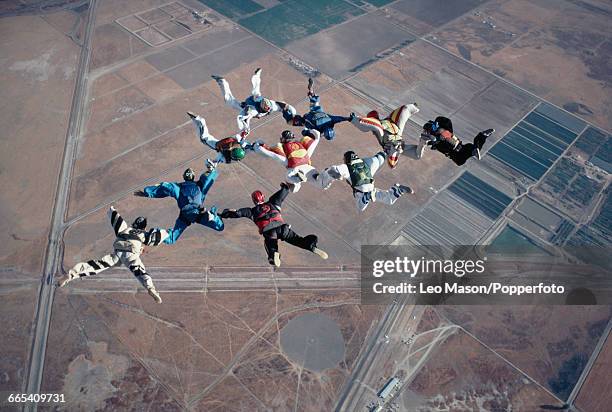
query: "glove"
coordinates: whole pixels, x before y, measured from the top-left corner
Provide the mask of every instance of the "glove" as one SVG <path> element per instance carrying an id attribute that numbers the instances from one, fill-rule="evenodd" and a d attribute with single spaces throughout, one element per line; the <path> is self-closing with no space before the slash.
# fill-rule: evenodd
<path id="1" fill-rule="evenodd" d="M 430 120 L 423 125 L 423 129 L 429 134 L 433 134 L 437 128 L 434 121 Z"/>
<path id="2" fill-rule="evenodd" d="M 133 192 L 133 195 L 137 197 L 148 197 L 146 193 L 145 192 L 141 190 L 136 190 L 138 191 Z"/>
<path id="3" fill-rule="evenodd" d="M 229 209 L 225 208 L 227 209 L 223 209 L 223 211 L 219 214 L 218 214 L 222 219 L 225 218 L 229 217 L 230 213 L 234 210 Z"/>
<path id="4" fill-rule="evenodd" d="M 248 129 L 243 129 L 240 133 L 241 138 L 243 139 L 247 137 L 250 133 L 250 130 Z"/>
<path id="5" fill-rule="evenodd" d="M 351 121 L 351 122 L 356 118 L 356 114 L 353 112 L 351 112 L 349 116 L 349 121 Z"/>
<path id="6" fill-rule="evenodd" d="M 206 163 L 207 172 L 210 173 L 215 170 L 218 164 L 218 163 L 207 158 Z"/>
<path id="7" fill-rule="evenodd" d="M 115 208 L 112 204 L 110 207 L 110 210 L 115 211 L 117 210 Z"/>

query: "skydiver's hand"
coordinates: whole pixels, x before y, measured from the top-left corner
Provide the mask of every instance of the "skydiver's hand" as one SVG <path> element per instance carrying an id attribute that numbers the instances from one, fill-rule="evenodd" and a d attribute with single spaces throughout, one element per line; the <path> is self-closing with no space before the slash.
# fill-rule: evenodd
<path id="1" fill-rule="evenodd" d="M 220 214 L 218 214 L 222 219 L 225 218 L 229 217 L 230 213 L 236 211 L 233 209 L 226 209 L 228 208 L 224 209 L 223 210 Z"/>
<path id="2" fill-rule="evenodd" d="M 423 125 L 423 129 L 429 134 L 433 134 L 434 132 L 434 126 L 435 122 L 431 120 L 430 120 Z"/>
<path id="3" fill-rule="evenodd" d="M 148 197 L 145 192 L 141 190 L 138 190 L 133 192 L 133 195 L 137 197 Z"/>
<path id="4" fill-rule="evenodd" d="M 218 164 L 218 163 L 209 159 L 207 159 L 206 162 L 207 173 L 210 173 L 215 170 Z"/>
<path id="5" fill-rule="evenodd" d="M 112 204 L 110 207 L 110 210 L 115 211 L 117 210 L 115 208 Z"/>
<path id="6" fill-rule="evenodd" d="M 247 137 L 250 133 L 250 129 L 246 128 L 248 129 L 243 129 L 240 133 L 241 138 L 243 139 Z"/>
<path id="7" fill-rule="evenodd" d="M 351 112 L 349 116 L 349 121 L 351 122 L 356 118 L 356 114 L 353 112 Z"/>

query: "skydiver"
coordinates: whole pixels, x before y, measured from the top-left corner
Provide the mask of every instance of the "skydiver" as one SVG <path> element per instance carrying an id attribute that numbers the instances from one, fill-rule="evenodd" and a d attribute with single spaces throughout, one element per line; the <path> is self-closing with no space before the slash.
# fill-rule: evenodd
<path id="1" fill-rule="evenodd" d="M 281 262 L 280 259 L 281 256 L 278 250 L 278 241 L 281 240 L 289 243 L 295 246 L 312 252 L 324 259 L 328 258 L 327 253 L 317 247 L 318 237 L 313 234 L 303 237 L 300 236 L 293 231 L 290 225 L 285 223 L 281 214 L 281 207 L 284 200 L 290 192 L 290 184 L 285 183 L 281 183 L 281 188 L 266 201 L 262 192 L 257 190 L 250 194 L 255 207 L 247 207 L 236 210 L 232 209 L 224 209 L 220 216 L 225 219 L 228 218 L 247 218 L 252 219 L 259 229 L 259 233 L 263 235 L 265 248 L 268 258 L 269 264 L 279 267 Z"/>
<path id="2" fill-rule="evenodd" d="M 313 90 L 314 81 L 309 77 L 308 90 L 308 95 L 310 103 L 310 111 L 302 116 L 295 114 L 294 108 L 288 105 L 282 112 L 284 118 L 288 124 L 295 126 L 304 126 L 302 133 L 304 136 L 310 128 L 317 130 L 328 140 L 333 140 L 335 136 L 334 126 L 339 123 L 352 120 L 351 116 L 347 117 L 343 116 L 331 115 L 324 112 L 320 104 L 320 96 L 316 95 Z"/>
<path id="3" fill-rule="evenodd" d="M 137 217 L 130 228 L 112 205 L 109 210 L 108 215 L 116 236 L 113 246 L 113 252 L 99 259 L 78 263 L 65 275 L 60 278 L 56 284 L 60 287 L 64 287 L 71 281 L 77 278 L 96 275 L 121 263 L 126 266 L 146 289 L 149 295 L 158 303 L 162 303 L 162 300 L 156 289 L 151 277 L 147 272 L 140 258 L 145 246 L 157 246 L 168 238 L 169 234 L 166 230 L 155 228 L 145 231 L 147 223 L 146 217 Z"/>
<path id="4" fill-rule="evenodd" d="M 204 144 L 215 150 L 218 154 L 214 163 L 230 163 L 233 161 L 239 162 L 244 158 L 246 154 L 245 150 L 252 149 L 252 145 L 244 138 L 246 134 L 240 133 L 220 140 L 211 135 L 208 130 L 205 119 L 188 111 L 187 113 L 192 120 L 196 128 L 200 141 Z"/>
<path id="5" fill-rule="evenodd" d="M 351 123 L 355 125 L 360 131 L 371 131 L 376 137 L 387 157 L 387 161 L 390 167 L 394 168 L 397 164 L 399 160 L 399 155 L 403 152 L 404 146 L 402 135 L 405 124 L 410 117 L 419 112 L 418 104 L 414 103 L 408 105 L 404 105 L 396 109 L 388 116 L 381 120 L 377 111 L 371 111 L 364 117 L 351 116 L 352 118 Z"/>
<path id="6" fill-rule="evenodd" d="M 281 133 L 280 143 L 272 147 L 269 146 L 260 141 L 256 141 L 253 145 L 256 152 L 281 162 L 288 170 L 287 177 L 289 182 L 293 183 L 293 192 L 297 192 L 300 188 L 302 182 L 308 182 L 319 188 L 326 189 L 327 187 L 317 170 L 311 164 L 311 158 L 320 140 L 320 133 L 316 130 L 310 130 L 308 134 L 304 136 L 298 141 L 294 140 L 295 136 L 290 130 L 286 130 Z"/>
<path id="7" fill-rule="evenodd" d="M 461 166 L 471 157 L 476 157 L 479 161 L 481 158 L 481 150 L 485 143 L 487 138 L 491 136 L 495 131 L 495 129 L 489 129 L 482 131 L 474 138 L 473 143 L 464 144 L 461 140 L 454 135 L 452 121 L 448 118 L 440 116 L 433 121 L 429 121 L 425 123 L 417 146 L 416 153 L 418 159 L 423 157 L 425 146 L 430 145 L 432 150 L 437 150 L 455 162 L 456 165 Z"/>
<path id="8" fill-rule="evenodd" d="M 153 186 L 147 186 L 141 191 L 134 192 L 134 196 L 156 198 L 173 197 L 176 201 L 180 209 L 180 213 L 175 223 L 174 228 L 169 230 L 169 236 L 163 242 L 167 244 L 174 244 L 179 238 L 184 230 L 193 223 L 197 223 L 210 228 L 216 231 L 223 231 L 224 227 L 223 221 L 216 213 L 216 207 L 212 207 L 208 211 L 203 205 L 207 194 L 217 178 L 218 173 L 215 169 L 215 165 L 209 160 L 207 160 L 207 170 L 202 174 L 197 182 L 194 181 L 195 177 L 195 173 L 193 169 L 189 168 L 185 170 L 183 176 L 184 182 L 163 182 Z"/>
<path id="9" fill-rule="evenodd" d="M 295 111 L 293 107 L 282 101 L 275 101 L 262 96 L 260 91 L 261 75 L 262 68 L 257 68 L 251 78 L 252 88 L 251 96 L 247 97 L 243 102 L 238 101 L 233 95 L 230 89 L 229 84 L 225 78 L 215 75 L 210 76 L 219 84 L 225 103 L 231 107 L 239 111 L 237 118 L 239 130 L 247 136 L 250 131 L 250 120 L 253 118 L 261 118 L 273 112 L 281 111 L 285 109 Z"/>
<path id="10" fill-rule="evenodd" d="M 394 204 L 403 194 L 408 193 L 412 194 L 415 191 L 408 186 L 397 183 L 386 190 L 377 189 L 374 185 L 374 176 L 379 169 L 384 163 L 386 158 L 385 153 L 380 152 L 371 157 L 361 159 L 354 151 L 348 151 L 344 153 L 344 163 L 332 166 L 323 171 L 322 175 L 327 175 L 332 179 L 338 180 L 342 179 L 349 183 L 353 191 L 353 195 L 356 201 L 356 206 L 359 211 L 364 211 L 371 202 L 378 202 L 390 205 Z"/>

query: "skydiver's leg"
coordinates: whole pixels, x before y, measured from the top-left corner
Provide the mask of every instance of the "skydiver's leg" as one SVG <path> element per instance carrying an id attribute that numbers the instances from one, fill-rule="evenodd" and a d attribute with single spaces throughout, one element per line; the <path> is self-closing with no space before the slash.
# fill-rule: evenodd
<path id="1" fill-rule="evenodd" d="M 136 278 L 147 291 L 152 298 L 158 303 L 162 303 L 161 297 L 159 295 L 152 280 L 151 276 L 147 273 L 143 263 L 142 262 L 139 255 L 127 252 L 121 252 L 119 255 L 123 264 L 131 271 Z"/>
<path id="2" fill-rule="evenodd" d="M 287 175 L 287 181 L 291 183 L 293 186 L 291 190 L 293 194 L 299 191 L 301 187 L 301 183 L 303 182 L 302 177 L 306 178 L 305 177 L 305 176 L 302 172 L 301 176 L 295 169 L 290 169 L 289 173 Z"/>
<path id="3" fill-rule="evenodd" d="M 480 159 L 480 151 L 484 145 L 487 139 L 494 131 L 494 129 L 489 129 L 479 133 L 474 139 L 473 143 L 462 144 L 460 149 L 449 152 L 449 157 L 459 166 L 465 164 L 469 158 L 473 156 Z"/>
<path id="4" fill-rule="evenodd" d="M 209 133 L 209 131 L 205 119 L 198 115 L 194 115 L 192 112 L 188 112 L 196 128 L 196 131 L 201 142 L 216 151 L 216 144 L 219 140 Z"/>
<path id="5" fill-rule="evenodd" d="M 399 160 L 400 151 L 396 149 L 390 149 L 387 153 L 387 162 L 390 167 L 393 168 L 396 166 Z"/>
<path id="6" fill-rule="evenodd" d="M 318 240 L 317 236 L 313 234 L 302 237 L 293 231 L 289 226 L 286 224 L 281 226 L 279 232 L 279 239 L 291 244 L 292 245 L 311 252 L 315 253 L 324 259 L 327 259 L 327 253 L 326 253 L 317 247 Z"/>
<path id="7" fill-rule="evenodd" d="M 398 135 L 402 137 L 404 127 L 408 119 L 413 115 L 419 112 L 419 109 L 417 105 L 413 103 L 414 104 L 404 105 L 396 109 L 386 118 L 390 120 L 398 126 Z"/>
<path id="8" fill-rule="evenodd" d="M 260 87 L 261 81 L 261 68 L 257 68 L 254 73 L 254 74 L 251 79 L 252 85 L 252 90 L 251 92 L 252 96 L 256 97 L 261 95 Z"/>
<path id="9" fill-rule="evenodd" d="M 403 193 L 398 187 L 394 185 L 388 190 L 382 190 L 375 188 L 372 193 L 373 201 L 378 202 L 389 205 L 393 204 L 400 198 Z"/>
<path id="10" fill-rule="evenodd" d="M 417 159 L 421 159 L 424 153 L 426 145 L 432 140 L 432 136 L 429 134 L 425 133 L 421 133 L 416 149 L 416 155 Z"/>
<path id="11" fill-rule="evenodd" d="M 384 130 L 381 125 L 380 121 L 378 119 L 372 118 L 359 117 L 355 116 L 350 122 L 361 131 L 366 132 L 370 132 L 374 133 L 377 138 L 380 139 L 383 137 Z"/>
<path id="12" fill-rule="evenodd" d="M 174 244 L 179 238 L 183 232 L 190 224 L 184 220 L 179 216 L 175 222 L 174 228 L 168 230 L 169 235 L 164 241 L 165 244 Z"/>
<path id="13" fill-rule="evenodd" d="M 371 157 L 363 159 L 365 164 L 369 167 L 371 175 L 372 175 L 372 178 L 383 164 L 384 164 L 385 160 L 385 156 L 384 152 L 378 152 L 377 154 Z"/>
<path id="14" fill-rule="evenodd" d="M 315 139 L 314 140 L 307 149 L 307 155 L 312 158 L 313 154 L 321 139 L 321 138 L 320 134 L 319 137 Z M 318 132 L 317 130 L 315 133 Z"/>
<path id="15" fill-rule="evenodd" d="M 309 96 L 310 110 L 311 111 L 317 112 L 322 111 L 322 108 L 320 104 L 320 96 L 316 95 Z"/>
<path id="16" fill-rule="evenodd" d="M 217 209 L 213 206 L 210 210 L 200 214 L 196 222 L 202 225 L 212 229 L 219 232 L 224 230 L 224 223 L 220 217 L 216 213 Z"/>
<path id="17" fill-rule="evenodd" d="M 372 200 L 371 192 L 366 193 L 358 192 L 353 195 L 355 196 L 354 197 L 356 202 L 356 206 L 359 211 L 364 211 L 368 206 Z"/>
<path id="18" fill-rule="evenodd" d="M 315 168 L 311 168 L 305 172 L 306 180 L 309 183 L 318 188 L 325 190 L 331 185 L 332 181 L 331 177 L 325 172 L 318 172 Z"/>
<path id="19" fill-rule="evenodd" d="M 91 260 L 85 262 L 81 262 L 75 265 L 66 275 L 59 279 L 58 284 L 59 287 L 63 287 L 68 283 L 73 280 L 80 277 L 92 276 L 100 273 L 118 264 L 119 262 L 119 257 L 114 253 L 106 255 L 99 259 Z"/>
<path id="20" fill-rule="evenodd" d="M 280 254 L 278 251 L 278 239 L 277 232 L 279 228 L 275 228 L 268 231 L 264 232 L 264 245 L 267 255 L 269 264 L 279 267 L 280 265 Z"/>
<path id="21" fill-rule="evenodd" d="M 226 79 L 216 76 L 212 76 L 216 81 L 220 87 L 225 103 L 229 106 L 237 110 L 242 110 L 241 102 L 236 99 L 233 95 L 230 88 L 229 84 Z"/>

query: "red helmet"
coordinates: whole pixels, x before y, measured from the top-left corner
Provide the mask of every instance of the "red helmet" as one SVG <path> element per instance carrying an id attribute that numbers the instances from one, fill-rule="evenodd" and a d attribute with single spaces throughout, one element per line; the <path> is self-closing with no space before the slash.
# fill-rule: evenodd
<path id="1" fill-rule="evenodd" d="M 265 198 L 263 194 L 260 190 L 255 190 L 257 191 L 252 192 L 251 196 L 252 200 L 256 205 L 261 204 L 265 202 Z"/>
<path id="2" fill-rule="evenodd" d="M 376 110 L 372 110 L 365 116 L 369 118 L 374 118 L 379 119 L 379 115 L 377 111 Z"/>

